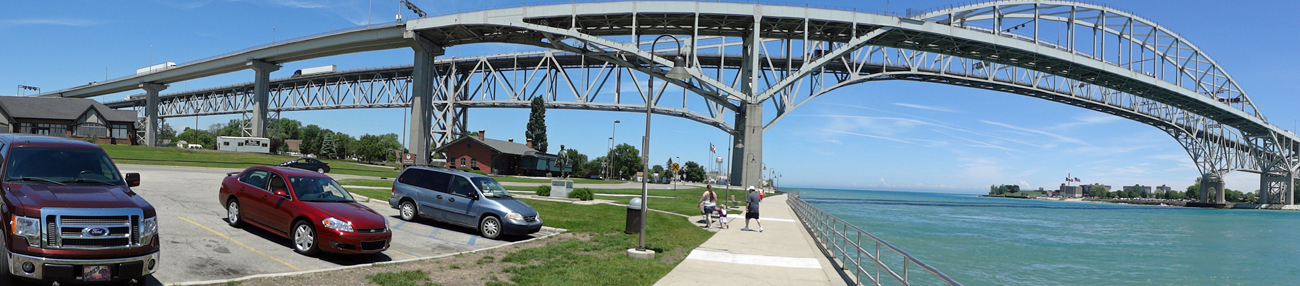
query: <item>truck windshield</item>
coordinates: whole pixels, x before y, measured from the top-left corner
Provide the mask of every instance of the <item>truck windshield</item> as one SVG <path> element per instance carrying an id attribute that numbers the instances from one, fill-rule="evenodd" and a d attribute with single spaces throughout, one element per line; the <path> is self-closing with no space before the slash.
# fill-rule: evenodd
<path id="1" fill-rule="evenodd" d="M 125 185 L 117 169 L 102 150 L 79 148 L 55 147 L 14 147 L 9 153 L 6 163 L 5 181 L 15 181 L 38 182 L 60 184 L 98 184 Z"/>
<path id="2" fill-rule="evenodd" d="M 489 197 L 512 197 L 512 195 L 497 182 L 490 178 L 475 177 L 471 179 L 478 188 L 482 191 L 484 196 Z"/>
<path id="3" fill-rule="evenodd" d="M 328 178 L 312 177 L 289 177 L 290 184 L 292 185 L 296 198 L 301 201 L 328 202 L 353 202 L 354 200 L 347 191 L 346 191 L 332 179 Z"/>

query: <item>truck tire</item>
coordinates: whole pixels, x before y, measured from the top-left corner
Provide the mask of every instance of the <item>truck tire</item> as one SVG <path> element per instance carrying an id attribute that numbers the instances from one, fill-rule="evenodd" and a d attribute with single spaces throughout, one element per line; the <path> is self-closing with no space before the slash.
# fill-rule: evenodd
<path id="1" fill-rule="evenodd" d="M 319 252 L 317 234 L 312 224 L 308 221 L 302 220 L 295 223 L 291 232 L 293 238 L 294 250 L 302 255 L 313 256 Z"/>
<path id="2" fill-rule="evenodd" d="M 15 279 L 11 278 L 10 269 L 7 257 L 9 255 L 0 255 L 0 285 L 13 285 Z M 0 236 L 0 245 L 5 245 L 5 239 Z M 8 252 L 6 249 L 4 252 Z"/>

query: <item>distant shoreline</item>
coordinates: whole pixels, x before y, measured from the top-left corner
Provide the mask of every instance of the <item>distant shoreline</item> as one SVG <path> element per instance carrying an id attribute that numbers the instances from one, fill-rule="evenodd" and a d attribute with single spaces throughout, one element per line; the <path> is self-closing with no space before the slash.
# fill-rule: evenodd
<path id="1" fill-rule="evenodd" d="M 1232 203 L 1210 205 L 1196 206 L 1197 202 L 1182 200 L 1156 199 L 1105 199 L 1083 198 L 1040 197 L 1020 197 L 988 195 L 979 195 L 979 197 L 1002 198 L 1029 199 L 1052 201 L 1099 203 L 1125 204 L 1159 206 L 1182 207 L 1213 208 L 1228 209 L 1244 209 L 1277 210 L 1300 211 L 1300 205 L 1266 204 Z M 1194 206 L 1187 206 L 1190 202 Z"/>

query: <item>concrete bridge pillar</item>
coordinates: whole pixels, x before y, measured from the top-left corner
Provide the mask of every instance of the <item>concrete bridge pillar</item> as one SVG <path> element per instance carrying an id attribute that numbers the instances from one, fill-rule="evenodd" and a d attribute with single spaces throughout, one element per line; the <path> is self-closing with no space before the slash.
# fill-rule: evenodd
<path id="1" fill-rule="evenodd" d="M 1260 174 L 1260 187 L 1258 204 L 1276 204 L 1280 203 L 1285 204 L 1292 204 L 1290 195 L 1293 187 L 1294 175 L 1289 172 L 1283 174 L 1267 173 Z"/>
<path id="2" fill-rule="evenodd" d="M 437 72 L 434 67 L 434 59 L 438 56 L 443 55 L 445 51 L 442 47 L 435 44 L 417 33 L 407 32 L 405 37 L 411 40 L 414 53 L 414 66 L 412 76 L 410 128 L 408 148 L 410 152 L 416 154 L 415 165 L 428 165 L 430 161 L 432 136 L 433 90 L 433 84 L 437 77 Z"/>
<path id="3" fill-rule="evenodd" d="M 1226 202 L 1224 189 L 1225 185 L 1219 174 L 1204 174 L 1202 177 L 1200 182 L 1199 199 L 1203 202 L 1225 203 Z"/>
<path id="4" fill-rule="evenodd" d="M 246 63 L 246 65 L 255 71 L 253 113 L 250 124 L 252 130 L 251 135 L 254 137 L 266 137 L 266 122 L 268 117 L 269 95 L 270 82 L 269 77 L 270 73 L 278 70 L 282 67 L 278 65 L 258 60 L 253 60 Z"/>
<path id="5" fill-rule="evenodd" d="M 158 146 L 159 119 L 158 115 L 159 93 L 169 85 L 153 83 L 140 83 L 139 87 L 146 91 L 145 122 L 145 136 L 144 140 L 141 144 L 149 146 Z"/>
<path id="6" fill-rule="evenodd" d="M 743 109 L 736 115 L 736 134 L 733 138 L 732 146 L 733 150 L 731 178 L 736 186 L 761 186 L 762 160 L 763 156 L 762 147 L 763 128 L 761 104 L 753 103 L 743 105 Z"/>

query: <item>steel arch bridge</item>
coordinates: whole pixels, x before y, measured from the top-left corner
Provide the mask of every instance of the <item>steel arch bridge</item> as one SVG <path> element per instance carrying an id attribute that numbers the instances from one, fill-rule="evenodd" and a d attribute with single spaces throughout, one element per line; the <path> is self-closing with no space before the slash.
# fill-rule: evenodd
<path id="1" fill-rule="evenodd" d="M 1203 175 L 1202 186 L 1215 192 L 1214 201 L 1223 202 L 1221 174 L 1236 170 L 1261 173 L 1260 203 L 1293 203 L 1292 187 L 1297 166 L 1297 136 L 1268 122 L 1244 91 L 1215 61 L 1188 41 L 1149 20 L 1116 9 L 1068 1 L 1026 0 L 981 3 L 901 17 L 897 16 L 801 7 L 699 2 L 624 2 L 568 4 L 491 10 L 414 19 L 398 25 L 365 28 L 291 41 L 220 56 L 155 73 L 43 94 L 47 96 L 87 97 L 143 87 L 148 92 L 142 101 L 150 130 L 156 130 L 157 117 L 240 112 L 252 113 L 252 133 L 262 135 L 268 110 L 412 106 L 413 150 L 424 150 L 464 128 L 465 107 L 517 107 L 533 97 L 544 96 L 553 107 L 645 112 L 646 101 L 654 102 L 654 112 L 689 118 L 735 134 L 733 173 L 743 185 L 758 182 L 763 130 L 812 99 L 845 86 L 879 80 L 909 80 L 949 84 L 1021 94 L 1092 109 L 1151 125 L 1171 135 L 1185 148 Z M 268 74 L 284 62 L 346 53 L 403 47 L 415 50 L 413 67 L 350 72 L 354 80 L 338 75 L 271 82 Z M 229 87 L 227 92 L 213 91 L 172 95 L 160 105 L 158 93 L 167 83 L 248 68 L 257 71 L 256 81 L 250 86 Z M 662 91 L 626 101 L 619 93 L 600 95 L 609 79 L 640 81 L 648 75 L 686 91 L 679 107 L 665 105 Z M 508 43 L 537 46 L 546 52 L 435 61 L 445 47 L 480 43 Z M 693 79 L 675 80 L 663 76 L 672 56 L 685 56 Z M 683 36 L 682 54 L 676 45 L 650 46 L 645 39 L 662 34 Z M 762 115 L 765 103 L 777 112 L 769 122 Z M 268 93 L 277 92 L 273 104 Z"/>

